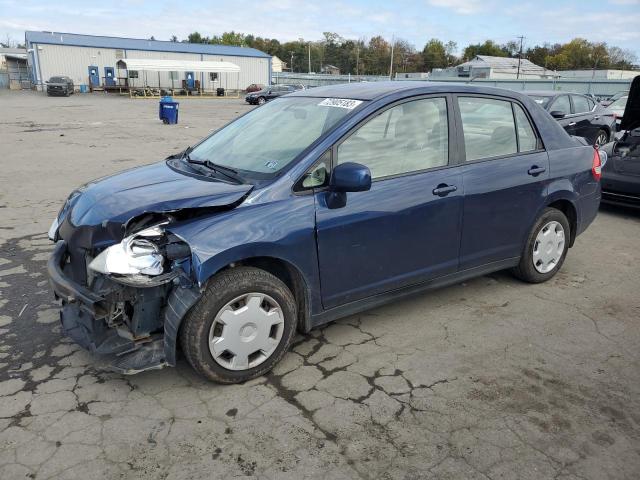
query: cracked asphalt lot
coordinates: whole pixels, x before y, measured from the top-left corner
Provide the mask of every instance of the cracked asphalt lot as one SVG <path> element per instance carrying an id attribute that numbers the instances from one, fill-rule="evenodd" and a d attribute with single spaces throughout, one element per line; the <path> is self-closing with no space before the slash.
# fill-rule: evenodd
<path id="1" fill-rule="evenodd" d="M 546 285 L 525 285 L 503 272 L 408 299 L 341 320 L 297 339 L 292 350 L 270 375 L 242 385 L 224 386 L 203 382 L 181 358 L 177 367 L 127 377 L 103 371 L 100 362 L 62 337 L 44 266 L 51 247 L 44 233 L 69 191 L 90 179 L 167 157 L 250 108 L 238 100 L 182 101 L 180 125 L 167 127 L 157 120 L 157 102 L 95 95 L 49 98 L 30 92 L 0 92 L 0 143 L 2 147 L 0 187 L 0 479 L 144 479 L 279 478 L 446 479 L 637 479 L 640 475 L 640 269 L 640 213 L 604 207 L 594 224 L 577 241 L 560 273 Z"/>

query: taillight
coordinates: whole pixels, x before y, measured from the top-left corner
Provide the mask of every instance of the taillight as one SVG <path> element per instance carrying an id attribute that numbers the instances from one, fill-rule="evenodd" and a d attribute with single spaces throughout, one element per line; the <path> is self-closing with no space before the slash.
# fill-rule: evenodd
<path id="1" fill-rule="evenodd" d="M 600 155 L 598 148 L 594 148 L 594 155 L 592 163 L 592 169 L 591 169 L 593 177 L 596 181 L 600 181 L 602 174 L 602 167 Z"/>

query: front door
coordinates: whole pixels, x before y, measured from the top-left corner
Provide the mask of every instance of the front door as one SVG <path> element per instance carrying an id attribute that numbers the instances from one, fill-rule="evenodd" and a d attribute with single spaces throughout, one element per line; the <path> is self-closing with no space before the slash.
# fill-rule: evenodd
<path id="1" fill-rule="evenodd" d="M 526 237 L 546 196 L 549 165 L 548 155 L 536 135 L 529 118 L 520 104 L 504 100 L 479 96 L 459 96 L 458 100 L 462 129 L 459 135 L 465 150 L 465 164 L 462 168 L 464 191 L 464 203 L 462 237 L 460 252 L 460 271 L 519 257 Z"/>
<path id="2" fill-rule="evenodd" d="M 185 72 L 185 75 L 186 85 L 188 89 L 194 89 L 195 87 L 195 77 L 194 72 Z"/>
<path id="3" fill-rule="evenodd" d="M 108 86 L 115 86 L 116 84 L 115 76 L 113 67 L 106 67 L 104 68 L 105 74 L 105 85 Z"/>
<path id="4" fill-rule="evenodd" d="M 370 191 L 346 194 L 346 202 L 338 206 L 327 204 L 329 192 L 319 192 L 315 194 L 318 254 L 323 306 L 329 308 L 457 271 L 462 200 L 461 168 L 449 163 L 449 119 L 452 111 L 445 98 L 428 97 L 397 104 L 376 115 L 354 131 L 333 149 L 333 163 L 356 162 L 370 167 L 373 181 Z"/>
<path id="5" fill-rule="evenodd" d="M 97 66 L 90 66 L 88 67 L 89 79 L 89 83 L 91 87 L 96 87 L 100 86 L 99 71 Z"/>

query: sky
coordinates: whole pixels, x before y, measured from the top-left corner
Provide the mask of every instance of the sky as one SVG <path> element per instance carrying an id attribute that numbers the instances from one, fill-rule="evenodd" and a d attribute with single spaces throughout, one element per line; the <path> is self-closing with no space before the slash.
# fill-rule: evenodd
<path id="1" fill-rule="evenodd" d="M 278 0 L 201 2 L 193 0 L 110 0 L 106 2 L 88 2 L 84 0 L 0 0 L 0 40 L 24 41 L 24 30 L 40 30 L 87 34 L 168 40 L 174 34 L 181 40 L 194 30 L 209 36 L 231 30 L 286 41 L 300 39 L 319 40 L 325 31 L 335 32 L 346 38 L 368 38 L 380 34 L 389 40 L 393 37 L 406 39 L 420 50 L 429 38 L 456 41 L 460 50 L 470 43 L 478 43 L 490 38 L 502 44 L 524 35 L 524 47 L 545 43 L 565 42 L 578 36 L 593 41 L 603 41 L 632 51 L 640 59 L 640 0 L 544 0 L 538 1 L 492 0 Z"/>

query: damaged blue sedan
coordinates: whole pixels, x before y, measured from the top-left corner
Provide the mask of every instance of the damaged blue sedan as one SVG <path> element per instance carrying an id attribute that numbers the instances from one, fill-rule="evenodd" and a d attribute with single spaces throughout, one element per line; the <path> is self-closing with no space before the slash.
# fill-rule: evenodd
<path id="1" fill-rule="evenodd" d="M 415 293 L 507 268 L 522 280 L 534 283 L 548 280 L 560 270 L 568 250 L 596 216 L 600 200 L 601 153 L 581 139 L 569 136 L 547 112 L 520 93 L 486 87 L 413 82 L 382 82 L 325 87 L 296 92 L 252 110 L 185 151 L 161 161 L 88 183 L 70 195 L 48 232 L 56 246 L 47 266 L 52 286 L 60 301 L 63 332 L 89 351 L 108 357 L 113 369 L 126 374 L 175 365 L 179 348 L 194 369 L 210 380 L 226 383 L 242 382 L 268 372 L 284 355 L 297 331 L 305 332 L 324 323 Z"/>

